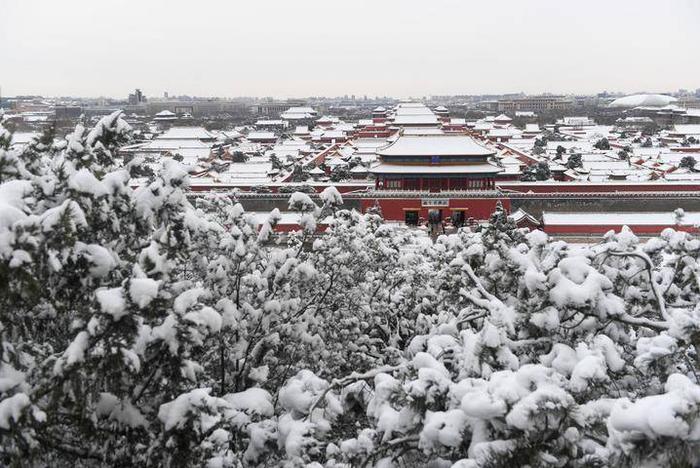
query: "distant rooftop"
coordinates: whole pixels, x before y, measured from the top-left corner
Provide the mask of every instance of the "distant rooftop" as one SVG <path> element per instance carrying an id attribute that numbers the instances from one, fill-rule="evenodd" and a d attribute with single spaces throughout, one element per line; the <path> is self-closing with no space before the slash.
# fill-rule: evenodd
<path id="1" fill-rule="evenodd" d="M 158 137 L 158 139 L 167 140 L 193 139 L 202 140 L 215 140 L 216 136 L 202 127 L 172 127 L 163 134 Z"/>
<path id="2" fill-rule="evenodd" d="M 610 103 L 608 107 L 617 108 L 630 108 L 643 106 L 648 107 L 663 107 L 668 105 L 677 100 L 676 98 L 670 96 L 657 94 L 636 94 L 619 98 Z"/>
<path id="3" fill-rule="evenodd" d="M 493 155 L 495 151 L 489 149 L 475 142 L 471 137 L 463 135 L 402 135 L 394 142 L 387 146 L 378 150 L 377 154 L 384 156 L 485 156 Z"/>

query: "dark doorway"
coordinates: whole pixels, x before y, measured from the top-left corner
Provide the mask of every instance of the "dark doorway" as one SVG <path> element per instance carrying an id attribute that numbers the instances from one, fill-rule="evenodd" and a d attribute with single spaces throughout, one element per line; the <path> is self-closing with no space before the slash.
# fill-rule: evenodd
<path id="1" fill-rule="evenodd" d="M 419 218 L 418 211 L 411 210 L 407 210 L 406 212 L 405 210 L 405 223 L 408 225 L 413 226 L 417 226 Z"/>
<path id="2" fill-rule="evenodd" d="M 458 228 L 463 226 L 465 221 L 465 216 L 464 211 L 453 211 L 451 217 L 452 225 Z"/>
<path id="3" fill-rule="evenodd" d="M 428 220 L 430 224 L 440 224 L 442 221 L 442 210 L 436 209 L 431 209 L 428 214 Z"/>
<path id="4" fill-rule="evenodd" d="M 444 233 L 444 226 L 442 222 L 442 210 L 436 209 L 432 209 L 428 211 L 429 234 L 434 238 L 441 233 L 440 232 Z"/>

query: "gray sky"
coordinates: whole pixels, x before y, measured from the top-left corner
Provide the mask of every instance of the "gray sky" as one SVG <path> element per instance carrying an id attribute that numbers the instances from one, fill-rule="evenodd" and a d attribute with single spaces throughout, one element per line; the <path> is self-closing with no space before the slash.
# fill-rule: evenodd
<path id="1" fill-rule="evenodd" d="M 206 96 L 269 96 L 284 97 L 344 94 L 406 96 L 519 92 L 536 92 L 663 91 L 700 88 L 700 1 L 690 0 L 539 0 L 349 0 L 340 2 L 327 0 L 0 0 L 0 83 L 4 95 L 28 94 L 123 97 L 138 86 L 148 95 L 183 94 Z"/>

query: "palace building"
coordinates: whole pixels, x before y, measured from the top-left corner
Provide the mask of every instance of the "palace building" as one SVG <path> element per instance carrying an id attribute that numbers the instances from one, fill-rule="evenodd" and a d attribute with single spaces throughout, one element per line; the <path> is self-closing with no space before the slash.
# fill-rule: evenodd
<path id="1" fill-rule="evenodd" d="M 391 122 L 393 126 L 401 128 L 409 127 L 428 128 L 437 128 L 440 122 L 437 115 L 425 105 L 420 103 L 401 103 L 397 105 L 391 118 Z"/>
<path id="2" fill-rule="evenodd" d="M 377 154 L 381 162 L 369 170 L 376 176 L 375 187 L 380 190 L 405 190 L 422 191 L 489 190 L 494 189 L 496 175 L 504 170 L 488 161 L 496 153 L 477 143 L 470 136 L 455 134 L 431 134 L 427 135 L 413 134 L 400 134 L 394 142 L 377 150 Z"/>

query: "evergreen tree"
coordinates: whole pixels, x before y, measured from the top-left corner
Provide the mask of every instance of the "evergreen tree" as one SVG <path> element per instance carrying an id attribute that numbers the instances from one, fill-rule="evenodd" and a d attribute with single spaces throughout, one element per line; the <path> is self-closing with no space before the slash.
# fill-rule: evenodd
<path id="1" fill-rule="evenodd" d="M 350 178 L 350 173 L 347 166 L 336 166 L 330 174 L 330 178 L 332 182 L 339 182 Z"/>
<path id="2" fill-rule="evenodd" d="M 692 156 L 684 156 L 681 160 L 679 164 L 680 169 L 681 168 L 686 168 L 692 171 L 694 170 L 697 163 L 695 158 Z"/>
<path id="3" fill-rule="evenodd" d="M 608 150 L 611 148 L 609 142 L 606 138 L 601 138 L 593 145 L 595 149 L 604 150 Z"/>
<path id="4" fill-rule="evenodd" d="M 525 169 L 521 178 L 522 181 L 542 181 L 547 180 L 551 178 L 551 174 L 548 163 L 544 161 L 540 161 L 532 164 Z"/>
<path id="5" fill-rule="evenodd" d="M 558 145 L 556 149 L 556 157 L 557 159 L 561 159 L 565 153 L 566 151 L 566 150 L 563 146 L 559 145 Z"/>
<path id="6" fill-rule="evenodd" d="M 692 466 L 698 461 L 700 308 L 700 242 L 689 233 L 667 229 L 658 237 L 640 241 L 629 229 L 606 234 L 600 243 L 571 246 L 540 231 L 520 230 L 500 202 L 488 222 L 425 242 L 415 231 L 385 223 L 375 214 L 343 209 L 342 194 L 330 186 L 320 194 L 292 193 L 288 204 L 301 229 L 280 242 L 275 230 L 284 215 L 274 209 L 261 224 L 231 197 L 190 193 L 187 170 L 170 158 L 148 182 L 132 190 L 129 173 L 143 161 L 120 162 L 116 149 L 131 138 L 128 126 L 117 112 L 89 131 L 79 125 L 64 141 L 35 143 L 29 151 L 12 149 L 10 132 L 0 131 L 0 161 L 7 161 L 0 188 L 0 463 L 4 466 L 326 466 L 614 466 Z"/>
<path id="7" fill-rule="evenodd" d="M 570 154 L 569 156 L 566 163 L 566 167 L 570 169 L 574 169 L 578 167 L 583 167 L 582 156 L 580 153 Z"/>

